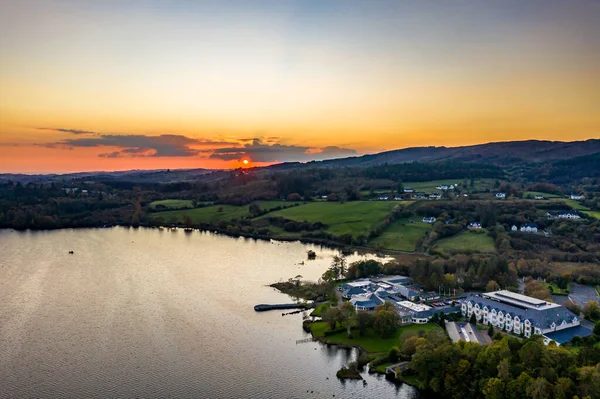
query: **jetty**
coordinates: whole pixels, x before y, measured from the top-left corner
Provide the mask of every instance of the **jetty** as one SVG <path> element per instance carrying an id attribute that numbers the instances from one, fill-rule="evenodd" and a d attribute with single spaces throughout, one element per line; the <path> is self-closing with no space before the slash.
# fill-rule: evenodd
<path id="1" fill-rule="evenodd" d="M 254 306 L 254 310 L 258 312 L 262 311 L 288 309 L 307 309 L 312 307 L 312 303 L 295 303 L 291 304 L 260 304 Z"/>

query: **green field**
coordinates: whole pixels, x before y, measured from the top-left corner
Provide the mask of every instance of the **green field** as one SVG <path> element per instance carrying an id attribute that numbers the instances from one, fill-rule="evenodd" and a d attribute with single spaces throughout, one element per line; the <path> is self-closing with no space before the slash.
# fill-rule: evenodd
<path id="1" fill-rule="evenodd" d="M 435 248 L 442 250 L 472 251 L 485 252 L 495 252 L 495 247 L 493 239 L 487 235 L 487 231 L 483 230 L 479 232 L 469 231 L 463 232 L 451 237 L 442 239 L 438 241 Z"/>
<path id="2" fill-rule="evenodd" d="M 399 346 L 406 337 L 416 334 L 420 331 L 427 332 L 434 330 L 441 330 L 441 326 L 431 323 L 420 325 L 416 324 L 400 327 L 392 337 L 384 339 L 379 336 L 372 328 L 368 328 L 364 336 L 360 336 L 357 330 L 353 331 L 354 338 L 349 338 L 346 331 L 340 332 L 323 338 L 328 342 L 334 344 L 342 344 L 359 346 L 370 352 L 387 352 L 394 346 Z M 319 337 L 323 337 L 325 332 L 330 330 L 326 322 L 319 321 L 312 323 L 311 330 L 314 336 Z"/>
<path id="3" fill-rule="evenodd" d="M 551 293 L 551 294 L 564 295 L 568 295 L 570 292 L 570 284 L 568 284 L 566 289 L 564 290 L 559 287 L 555 284 L 544 282 L 544 284 L 548 289 L 552 288 Z"/>
<path id="4" fill-rule="evenodd" d="M 281 217 L 295 221 L 307 221 L 312 223 L 321 222 L 327 226 L 326 231 L 337 236 L 348 234 L 355 236 L 365 233 L 376 225 L 384 220 L 394 207 L 398 205 L 403 206 L 405 203 L 391 201 L 357 201 L 353 202 L 338 203 L 336 202 L 315 202 L 300 206 L 273 212 L 262 217 Z"/>
<path id="5" fill-rule="evenodd" d="M 215 205 L 200 208 L 181 210 L 158 212 L 151 215 L 155 218 L 162 217 L 166 223 L 172 223 L 183 222 L 185 214 L 191 217 L 193 224 L 206 223 L 216 223 L 220 221 L 227 221 L 236 218 L 250 216 L 247 206 Z"/>
<path id="6" fill-rule="evenodd" d="M 176 209 L 189 208 L 193 208 L 192 200 L 170 199 L 165 200 L 154 201 L 149 204 L 150 209 L 156 209 L 157 206 L 160 205 L 164 206 L 165 208 Z"/>
<path id="7" fill-rule="evenodd" d="M 542 195 L 545 199 L 560 198 L 558 195 L 554 194 L 547 193 L 541 192 L 527 191 L 523 193 L 523 197 L 525 198 L 530 195 L 530 197 L 531 195 L 534 199 L 536 195 Z"/>
<path id="8" fill-rule="evenodd" d="M 250 217 L 249 209 L 249 205 L 243 206 L 221 205 L 213 205 L 199 208 L 157 212 L 152 215 L 155 218 L 162 217 L 165 222 L 170 223 L 183 222 L 184 215 L 189 215 L 192 219 L 193 223 L 216 223 L 222 221 L 227 221 L 236 218 Z M 272 209 L 280 206 L 282 207 L 293 206 L 295 202 L 279 201 L 256 201 L 261 209 L 266 210 Z M 166 200 L 170 202 L 175 200 Z"/>
<path id="9" fill-rule="evenodd" d="M 580 211 L 580 212 L 597 219 L 600 219 L 600 211 L 593 211 L 589 209 L 589 208 L 582 205 L 577 201 L 576 200 L 561 198 L 553 198 L 552 201 L 558 202 L 562 202 L 564 203 L 572 209 L 575 210 Z"/>
<path id="10" fill-rule="evenodd" d="M 470 186 L 470 179 L 467 180 L 467 187 L 463 187 L 463 179 L 447 179 L 445 180 L 438 180 L 423 182 L 403 182 L 404 187 L 408 187 L 412 188 L 416 192 L 429 192 L 433 191 L 440 192 L 435 188 L 439 185 L 447 185 L 459 183 L 460 184 L 459 188 L 464 191 L 468 191 L 472 190 L 479 191 L 494 187 L 496 179 L 474 179 L 474 186 L 472 189 Z"/>
<path id="11" fill-rule="evenodd" d="M 425 235 L 427 231 L 431 229 L 431 225 L 420 221 L 416 221 L 412 225 L 407 218 L 393 221 L 381 234 L 370 241 L 369 245 L 375 248 L 379 248 L 402 251 L 415 251 L 415 244 L 417 240 Z"/>

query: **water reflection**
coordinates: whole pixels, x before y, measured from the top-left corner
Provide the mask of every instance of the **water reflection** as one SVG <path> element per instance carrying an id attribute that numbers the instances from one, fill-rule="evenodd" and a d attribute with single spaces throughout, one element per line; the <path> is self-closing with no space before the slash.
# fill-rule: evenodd
<path id="1" fill-rule="evenodd" d="M 0 231 L 0 397 L 193 397 L 229 398 L 302 397 L 416 397 L 416 392 L 408 386 L 395 387 L 383 378 L 365 373 L 367 385 L 354 381 L 342 383 L 334 376 L 340 367 L 356 359 L 357 351 L 314 343 L 295 344 L 308 336 L 301 328 L 302 313 L 282 317 L 280 312 L 254 313 L 253 304 L 288 302 L 288 297 L 267 286 L 272 282 L 300 275 L 315 281 L 329 265 L 336 251 L 295 242 L 273 242 L 221 236 L 206 232 L 173 230 L 114 228 L 41 232 Z M 309 248 L 318 253 L 316 261 L 306 261 L 306 252 Z M 363 257 L 355 253 L 348 261 Z"/>

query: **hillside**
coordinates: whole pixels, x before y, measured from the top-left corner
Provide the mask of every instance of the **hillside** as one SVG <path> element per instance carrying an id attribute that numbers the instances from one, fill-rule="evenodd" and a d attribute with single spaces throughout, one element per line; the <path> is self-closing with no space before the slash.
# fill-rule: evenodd
<path id="1" fill-rule="evenodd" d="M 305 164 L 293 163 L 275 165 L 269 168 L 280 170 L 300 167 L 304 165 L 315 167 L 332 167 L 376 166 L 386 163 L 392 164 L 410 162 L 432 162 L 450 160 L 469 162 L 474 162 L 504 166 L 515 166 L 533 163 L 550 162 L 584 156 L 600 152 L 600 139 L 591 139 L 584 141 L 566 142 L 533 140 L 489 143 L 480 145 L 457 147 L 419 147 L 388 151 L 376 154 L 332 160 L 310 162 Z"/>

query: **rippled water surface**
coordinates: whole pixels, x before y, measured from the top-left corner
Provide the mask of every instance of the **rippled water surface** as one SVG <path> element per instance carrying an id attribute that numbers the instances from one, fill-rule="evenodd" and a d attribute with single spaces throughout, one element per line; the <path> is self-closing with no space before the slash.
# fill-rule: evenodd
<path id="1" fill-rule="evenodd" d="M 301 344 L 295 342 L 308 337 L 301 328 L 302 314 L 283 316 L 278 311 L 257 313 L 252 308 L 256 303 L 289 303 L 290 298 L 268 287 L 269 283 L 300 275 L 315 281 L 328 266 L 335 251 L 302 244 L 239 239 L 199 232 L 115 228 L 42 232 L 0 231 L 0 397 L 170 397 L 219 398 L 390 397 L 415 398 L 419 394 L 408 385 L 396 386 L 380 377 L 365 374 L 366 386 L 359 382 L 341 382 L 334 376 L 337 370 L 356 356 L 355 351 L 337 349 L 312 342 Z M 319 253 L 316 261 L 305 261 L 308 248 Z"/>

